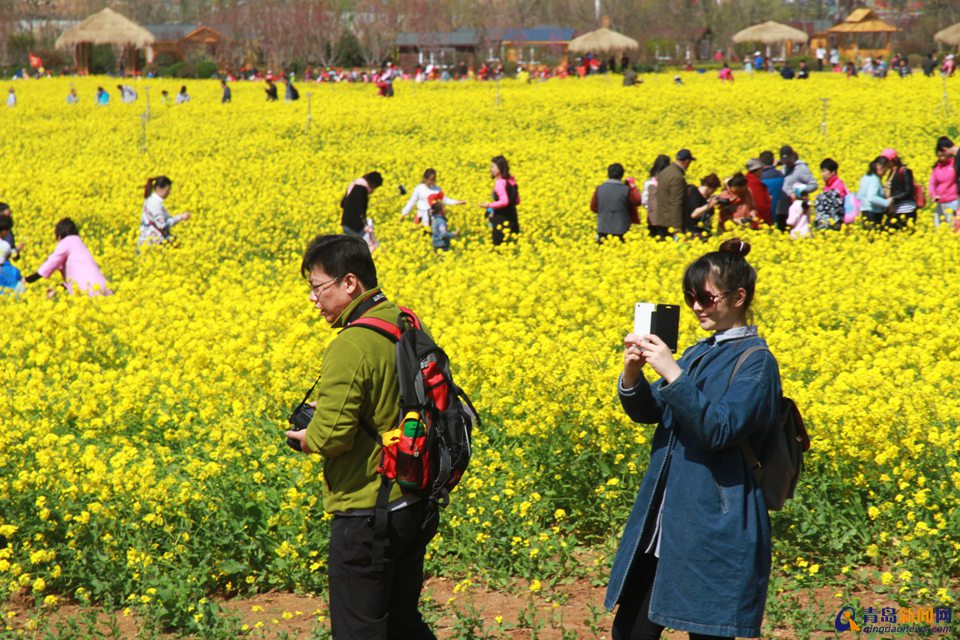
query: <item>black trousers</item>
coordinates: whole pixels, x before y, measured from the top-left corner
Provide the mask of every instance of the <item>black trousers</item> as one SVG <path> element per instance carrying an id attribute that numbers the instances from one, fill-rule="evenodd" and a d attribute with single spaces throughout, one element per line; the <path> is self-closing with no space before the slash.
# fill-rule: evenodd
<path id="1" fill-rule="evenodd" d="M 502 213 L 495 211 L 490 219 L 492 226 L 492 241 L 494 246 L 502 244 L 504 240 L 504 228 L 509 228 L 511 240 L 516 240 L 515 236 L 520 232 L 517 213 Z"/>
<path id="2" fill-rule="evenodd" d="M 917 210 L 913 210 L 912 212 L 900 213 L 885 213 L 883 223 L 888 228 L 895 229 L 897 230 L 906 228 L 911 224 L 916 225 Z"/>
<path id="3" fill-rule="evenodd" d="M 789 229 L 787 222 L 788 218 L 788 214 L 783 214 L 777 213 L 775 217 L 775 224 L 778 230 L 782 232 L 788 231 Z"/>
<path id="4" fill-rule="evenodd" d="M 625 242 L 624 234 L 610 234 L 606 233 L 598 232 L 598 244 L 604 244 L 608 238 L 613 238 L 618 239 L 621 243 Z"/>
<path id="5" fill-rule="evenodd" d="M 882 224 L 885 213 L 884 212 L 864 211 L 860 211 L 863 218 L 865 228 L 877 228 Z"/>
<path id="6" fill-rule="evenodd" d="M 655 225 L 648 225 L 649 235 L 654 238 L 670 238 L 673 234 L 670 233 L 669 228 L 665 226 Z"/>
<path id="7" fill-rule="evenodd" d="M 660 640 L 664 627 L 648 620 L 650 598 L 658 561 L 654 555 L 644 553 L 636 558 L 629 572 L 621 597 L 620 602 L 613 624 L 612 634 L 613 640 Z M 735 640 L 732 638 L 725 639 L 715 636 L 711 636 L 689 632 L 690 640 Z"/>
<path id="8" fill-rule="evenodd" d="M 435 636 L 423 619 L 418 608 L 424 577 L 423 565 L 426 546 L 436 533 L 439 518 L 435 506 L 428 509 L 426 499 L 389 514 L 387 539 L 382 565 L 374 562 L 375 539 L 372 516 L 334 516 L 329 546 L 329 594 L 332 635 L 337 640 L 435 640 Z"/>

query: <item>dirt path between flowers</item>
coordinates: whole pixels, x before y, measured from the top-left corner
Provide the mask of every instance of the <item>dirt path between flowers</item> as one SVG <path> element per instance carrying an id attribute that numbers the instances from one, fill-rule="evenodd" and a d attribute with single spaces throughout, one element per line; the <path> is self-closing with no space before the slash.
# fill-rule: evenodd
<path id="1" fill-rule="evenodd" d="M 484 638 L 560 640 L 609 638 L 613 616 L 602 608 L 605 587 L 583 580 L 553 587 L 549 592 L 532 593 L 526 585 L 519 585 L 510 591 L 490 591 L 474 585 L 466 586 L 445 578 L 429 578 L 425 585 L 423 610 L 439 639 L 450 640 L 465 637 Z M 228 600 L 219 603 L 227 610 L 236 614 L 249 629 L 250 637 L 264 640 L 328 638 L 327 602 L 323 597 L 275 592 Z M 66 628 L 71 622 L 89 624 L 91 610 L 74 604 L 63 604 L 53 610 L 39 614 L 33 609 L 32 598 L 20 594 L 1 608 L 15 614 L 6 620 L 27 637 L 60 637 L 56 630 Z M 135 615 L 97 611 L 98 629 L 87 634 L 65 636 L 72 638 L 90 637 L 131 639 L 142 638 L 140 619 Z M 832 612 L 838 608 L 834 586 L 794 592 L 789 600 L 801 608 L 822 611 L 823 615 L 815 614 L 818 630 L 829 629 L 823 625 L 832 624 Z M 772 637 L 781 640 L 795 639 L 799 635 L 788 629 L 777 629 Z M 669 631 L 663 635 L 666 640 L 686 640 L 687 633 Z M 164 634 L 164 639 L 177 636 Z"/>

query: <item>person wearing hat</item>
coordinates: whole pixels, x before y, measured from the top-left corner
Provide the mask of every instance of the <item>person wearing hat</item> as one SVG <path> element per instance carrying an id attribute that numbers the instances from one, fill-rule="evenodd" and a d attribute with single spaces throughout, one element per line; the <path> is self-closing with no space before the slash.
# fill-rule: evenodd
<path id="1" fill-rule="evenodd" d="M 948 54 L 945 58 L 943 63 L 941 67 L 941 71 L 942 75 L 950 77 L 954 74 L 957 68 L 957 65 L 954 54 Z"/>
<path id="2" fill-rule="evenodd" d="M 656 219 L 649 224 L 650 230 L 652 236 L 662 238 L 671 237 L 682 229 L 683 224 L 684 198 L 687 188 L 685 177 L 686 172 L 690 165 L 695 159 L 690 150 L 686 149 L 680 149 L 677 154 L 674 162 L 661 171 L 658 177 L 656 196 Z"/>
<path id="3" fill-rule="evenodd" d="M 904 164 L 894 148 L 885 148 L 880 155 L 888 160 L 891 168 L 888 175 L 887 188 L 892 202 L 887 216 L 886 225 L 893 229 L 897 229 L 915 225 L 916 221 L 918 205 L 914 178 L 912 170 Z"/>
<path id="4" fill-rule="evenodd" d="M 776 220 L 777 228 L 782 231 L 787 231 L 787 219 L 791 203 L 799 198 L 797 186 L 803 186 L 799 192 L 804 196 L 808 196 L 818 188 L 818 183 L 806 163 L 799 158 L 795 150 L 790 145 L 783 145 L 780 150 L 780 158 L 778 165 L 783 165 L 784 181 L 776 213 Z"/>
<path id="5" fill-rule="evenodd" d="M 752 158 L 745 164 L 746 172 L 747 187 L 753 198 L 757 217 L 755 226 L 759 227 L 760 223 L 768 225 L 772 224 L 772 206 L 771 195 L 766 186 L 761 178 L 761 174 L 764 169 L 764 163 L 758 158 Z"/>

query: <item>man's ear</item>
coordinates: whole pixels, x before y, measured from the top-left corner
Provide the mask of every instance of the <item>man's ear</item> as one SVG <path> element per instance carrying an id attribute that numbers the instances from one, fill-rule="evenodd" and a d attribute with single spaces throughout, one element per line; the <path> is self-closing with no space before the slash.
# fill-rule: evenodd
<path id="1" fill-rule="evenodd" d="M 352 297 L 354 297 L 364 292 L 364 288 L 358 277 L 352 273 L 348 273 L 343 277 L 342 281 L 344 284 L 346 293 Z"/>

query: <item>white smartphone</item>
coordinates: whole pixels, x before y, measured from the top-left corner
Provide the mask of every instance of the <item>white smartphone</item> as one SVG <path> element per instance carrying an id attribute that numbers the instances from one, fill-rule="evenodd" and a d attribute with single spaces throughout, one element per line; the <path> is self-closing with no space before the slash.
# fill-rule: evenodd
<path id="1" fill-rule="evenodd" d="M 646 335 L 652 333 L 652 323 L 653 315 L 657 306 L 653 303 L 635 303 L 634 328 L 634 333 L 638 335 Z"/>

